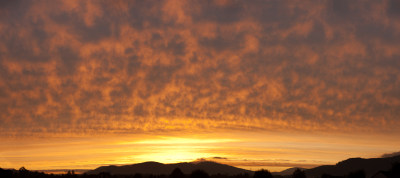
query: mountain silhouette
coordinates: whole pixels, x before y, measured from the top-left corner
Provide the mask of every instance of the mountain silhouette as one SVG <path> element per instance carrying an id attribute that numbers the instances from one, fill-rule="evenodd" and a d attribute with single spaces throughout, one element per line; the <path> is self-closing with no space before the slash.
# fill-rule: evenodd
<path id="1" fill-rule="evenodd" d="M 348 174 L 351 172 L 355 172 L 360 170 L 364 170 L 366 174 L 366 177 L 370 177 L 380 171 L 386 171 L 390 169 L 395 162 L 400 162 L 400 156 L 392 156 L 394 157 L 380 158 L 372 158 L 368 159 L 358 158 L 352 158 L 339 162 L 335 165 L 326 165 L 317 167 L 310 169 L 305 170 L 307 177 L 320 177 L 323 173 L 328 174 L 334 176 L 343 176 Z"/>
<path id="2" fill-rule="evenodd" d="M 292 175 L 295 170 L 298 169 L 302 170 L 306 170 L 307 169 L 296 167 L 292 167 L 294 168 L 289 168 L 279 172 L 272 172 L 272 175 L 278 175 L 283 176 Z"/>
<path id="3" fill-rule="evenodd" d="M 181 169 L 184 174 L 189 174 L 196 170 L 203 170 L 211 175 L 218 174 L 230 175 L 234 175 L 246 173 L 250 174 L 253 172 L 251 171 L 227 165 L 214 162 L 206 161 L 201 162 L 181 163 L 168 164 L 164 164 L 156 162 L 147 162 L 129 165 L 119 166 L 103 166 L 87 172 L 87 174 L 98 174 L 102 172 L 106 172 L 115 175 L 131 175 L 139 173 L 140 174 L 154 174 L 159 175 L 163 174 L 167 175 L 171 173 L 175 168 Z"/>
<path id="4" fill-rule="evenodd" d="M 255 173 L 252 171 L 214 162 L 206 161 L 197 162 L 166 164 L 155 162 L 147 162 L 129 165 L 119 166 L 103 166 L 87 172 L 87 174 L 98 174 L 104 172 L 116 175 L 131 175 L 139 173 L 139 174 L 168 175 L 176 168 L 178 168 L 185 174 L 189 174 L 196 170 L 203 170 L 211 175 L 219 174 L 230 175 L 236 175 L 246 173 L 251 174 Z M 366 177 L 370 177 L 379 172 L 380 171 L 388 171 L 395 162 L 400 162 L 400 155 L 398 156 L 379 158 L 372 158 L 368 159 L 360 158 L 352 158 L 338 162 L 336 165 L 324 165 L 309 169 L 298 168 L 300 169 L 305 171 L 307 177 L 320 177 L 324 174 L 335 176 L 344 176 L 361 170 L 365 171 Z M 297 168 L 291 168 L 278 172 L 274 172 L 273 175 L 282 176 L 290 176 Z"/>

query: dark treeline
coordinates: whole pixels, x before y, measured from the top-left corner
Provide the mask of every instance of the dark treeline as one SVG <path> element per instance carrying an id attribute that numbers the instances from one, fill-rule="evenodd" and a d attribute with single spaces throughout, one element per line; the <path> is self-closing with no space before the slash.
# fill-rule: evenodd
<path id="1" fill-rule="evenodd" d="M 74 171 L 69 171 L 64 174 L 47 174 L 42 172 L 34 171 L 29 171 L 23 167 L 17 170 L 4 169 L 0 168 L 0 178 L 307 178 L 305 171 L 298 169 L 294 171 L 292 175 L 280 176 L 282 175 L 273 175 L 267 170 L 263 170 L 255 171 L 253 175 L 248 174 L 228 175 L 224 175 L 220 174 L 210 175 L 206 172 L 202 170 L 196 170 L 189 174 L 185 174 L 178 168 L 174 169 L 169 175 L 145 174 L 123 175 L 111 175 L 110 173 L 104 172 L 97 174 L 75 174 Z M 390 170 L 386 171 L 381 171 L 372 177 L 400 178 L 400 163 L 395 163 Z M 367 178 L 364 170 L 357 171 L 351 172 L 344 176 L 334 176 L 326 174 L 321 175 L 321 178 Z"/>
<path id="2" fill-rule="evenodd" d="M 41 172 L 33 171 L 29 171 L 23 167 L 18 170 L 12 170 L 0 169 L 0 177 L 3 178 L 285 178 L 282 176 L 274 176 L 267 170 L 263 170 L 257 171 L 252 175 L 246 173 L 242 174 L 234 175 L 226 175 L 220 174 L 210 175 L 206 172 L 202 170 L 196 170 L 189 174 L 185 174 L 178 168 L 173 170 L 170 175 L 143 174 L 125 175 L 111 175 L 110 173 L 104 172 L 97 174 L 75 174 L 74 171 L 69 171 L 64 174 L 48 174 Z M 306 177 L 303 171 L 297 170 L 302 173 L 303 177 Z M 296 176 L 296 178 L 302 178 L 301 176 L 299 177 Z"/>

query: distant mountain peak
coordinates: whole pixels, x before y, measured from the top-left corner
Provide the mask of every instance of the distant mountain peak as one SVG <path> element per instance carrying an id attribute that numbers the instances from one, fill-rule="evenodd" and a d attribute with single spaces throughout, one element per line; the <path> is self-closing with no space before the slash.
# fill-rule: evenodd
<path id="1" fill-rule="evenodd" d="M 213 161 L 204 160 L 200 160 L 202 161 L 194 161 L 190 163 L 197 164 L 220 164 L 222 163 L 218 163 Z"/>
<path id="2" fill-rule="evenodd" d="M 291 168 L 289 168 L 284 170 L 280 172 L 275 172 L 271 173 L 274 175 L 278 175 L 283 176 L 292 175 L 294 171 L 298 169 L 302 170 L 306 170 L 305 168 L 295 167 Z"/>
<path id="3" fill-rule="evenodd" d="M 160 165 L 164 164 L 159 162 L 153 161 L 145 161 L 147 162 L 137 163 L 138 164 L 154 164 Z M 133 163 L 133 165 L 134 165 L 134 164 Z"/>
<path id="4" fill-rule="evenodd" d="M 132 175 L 137 173 L 144 174 L 163 174 L 167 175 L 171 173 L 175 168 L 180 168 L 184 174 L 189 174 L 195 170 L 201 169 L 212 175 L 217 174 L 234 175 L 244 173 L 252 173 L 252 171 L 234 167 L 229 165 L 219 163 L 211 161 L 203 161 L 176 163 L 165 164 L 152 161 L 148 161 L 150 162 L 146 162 L 129 165 L 121 166 L 103 166 L 87 172 L 89 174 L 97 174 L 103 172 L 107 172 L 111 174 Z"/>

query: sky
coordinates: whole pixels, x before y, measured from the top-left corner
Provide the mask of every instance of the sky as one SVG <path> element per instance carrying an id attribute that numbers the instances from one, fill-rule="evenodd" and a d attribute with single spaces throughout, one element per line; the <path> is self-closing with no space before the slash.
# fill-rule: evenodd
<path id="1" fill-rule="evenodd" d="M 359 1 L 333 0 L 312 1 L 222 0 L 211 1 L 195 0 L 186 1 L 170 0 L 157 1 L 93 0 L 82 1 L 74 0 L 0 1 L 0 143 L 0 167 L 17 169 L 24 166 L 28 169 L 90 169 L 109 164 L 120 165 L 151 161 L 167 163 L 209 160 L 253 170 L 264 168 L 274 171 L 296 166 L 308 168 L 337 162 L 352 157 L 371 158 L 400 151 L 400 19 L 400 2 L 393 0 Z"/>

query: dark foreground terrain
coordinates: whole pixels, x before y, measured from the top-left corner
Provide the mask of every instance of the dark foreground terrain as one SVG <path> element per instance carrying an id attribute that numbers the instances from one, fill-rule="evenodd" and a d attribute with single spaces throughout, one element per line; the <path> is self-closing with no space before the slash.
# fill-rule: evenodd
<path id="1" fill-rule="evenodd" d="M 100 167 L 82 174 L 75 174 L 74 170 L 68 171 L 64 174 L 48 174 L 41 172 L 28 170 L 23 167 L 18 170 L 10 169 L 0 169 L 0 178 L 89 178 L 307 178 L 305 177 L 314 178 L 371 178 L 400 178 L 400 155 L 386 158 L 374 158 L 370 159 L 354 158 L 348 159 L 340 162 L 335 165 L 327 165 L 309 169 L 290 169 L 279 172 L 271 173 L 267 170 L 251 171 L 223 164 L 212 162 L 181 163 L 173 164 L 165 164 L 154 162 L 148 162 L 130 165 L 120 166 L 106 166 Z"/>

